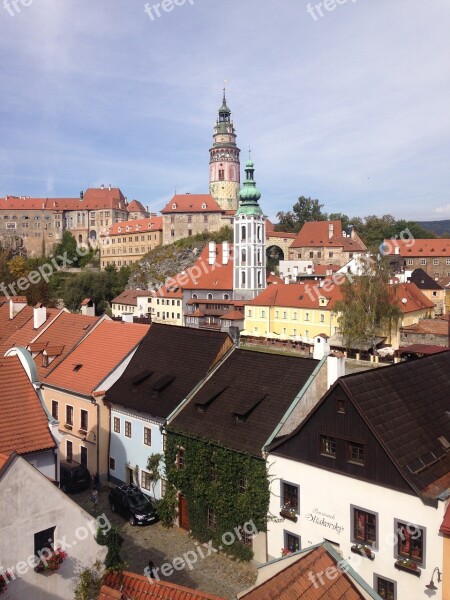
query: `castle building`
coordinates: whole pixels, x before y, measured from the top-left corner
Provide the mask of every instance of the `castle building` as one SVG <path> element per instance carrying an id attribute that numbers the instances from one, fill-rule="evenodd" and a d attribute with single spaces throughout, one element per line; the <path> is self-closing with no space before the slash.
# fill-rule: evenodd
<path id="1" fill-rule="evenodd" d="M 210 152 L 210 182 L 209 187 L 211 195 L 222 209 L 226 211 L 236 211 L 239 204 L 240 178 L 240 150 L 236 144 L 236 136 L 230 110 L 226 104 L 225 88 L 224 90 L 222 106 L 219 109 L 218 117 L 214 129 L 214 142 Z"/>
<path id="2" fill-rule="evenodd" d="M 254 163 L 249 159 L 246 165 L 246 177 L 243 188 L 240 192 L 240 205 L 235 215 L 234 222 L 234 267 L 233 280 L 234 298 L 251 300 L 259 293 L 266 288 L 265 218 L 258 202 L 261 196 L 254 180 Z"/>

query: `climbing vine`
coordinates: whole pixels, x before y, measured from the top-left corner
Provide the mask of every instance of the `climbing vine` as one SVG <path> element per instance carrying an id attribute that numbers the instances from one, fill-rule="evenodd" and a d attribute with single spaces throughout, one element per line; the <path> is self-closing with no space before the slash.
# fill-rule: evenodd
<path id="1" fill-rule="evenodd" d="M 268 506 L 270 496 L 266 465 L 265 461 L 246 454 L 233 451 L 211 442 L 187 437 L 169 430 L 166 439 L 165 463 L 169 497 L 172 507 L 165 516 L 173 519 L 176 515 L 175 490 L 180 491 L 186 498 L 192 535 L 203 542 L 214 540 L 216 549 L 221 544 L 223 533 L 234 532 L 235 528 L 252 521 L 258 532 L 266 531 Z M 224 550 L 243 560 L 250 560 L 253 555 L 251 548 L 237 540 L 232 545 L 224 546 Z M 180 448 L 183 448 L 184 468 L 179 469 L 177 465 L 177 455 Z M 210 515 L 208 524 L 208 511 Z"/>

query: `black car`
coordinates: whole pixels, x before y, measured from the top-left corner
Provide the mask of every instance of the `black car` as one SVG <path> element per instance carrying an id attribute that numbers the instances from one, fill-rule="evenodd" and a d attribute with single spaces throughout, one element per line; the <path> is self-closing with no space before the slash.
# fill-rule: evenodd
<path id="1" fill-rule="evenodd" d="M 70 492 L 88 489 L 91 484 L 91 475 L 86 467 L 73 461 L 61 461 L 60 466 L 60 489 L 65 492 Z"/>
<path id="2" fill-rule="evenodd" d="M 131 525 L 142 525 L 155 523 L 158 519 L 155 507 L 152 501 L 140 491 L 140 489 L 132 485 L 128 486 L 124 485 L 112 489 L 109 494 L 109 499 L 111 511 L 119 513 L 128 518 Z"/>

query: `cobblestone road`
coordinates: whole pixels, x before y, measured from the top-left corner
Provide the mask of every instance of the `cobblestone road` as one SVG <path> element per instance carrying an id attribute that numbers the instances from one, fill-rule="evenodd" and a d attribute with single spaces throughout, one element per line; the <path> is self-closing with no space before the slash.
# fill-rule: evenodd
<path id="1" fill-rule="evenodd" d="M 141 574 L 151 558 L 156 568 L 166 562 L 172 562 L 175 557 L 182 557 L 185 552 L 197 550 L 195 540 L 185 531 L 179 528 L 165 529 L 160 523 L 144 527 L 133 527 L 122 517 L 111 512 L 108 501 L 108 489 L 106 485 L 100 493 L 97 514 L 105 513 L 112 524 L 117 527 L 124 539 L 121 555 L 129 570 Z M 223 555 L 214 553 L 196 563 L 191 571 L 186 568 L 180 571 L 176 571 L 169 577 L 159 576 L 164 580 L 221 596 L 228 599 L 234 599 L 237 593 L 253 585 L 256 578 L 256 569 L 253 565 L 233 560 Z M 90 513 L 94 514 L 91 499 L 90 491 L 72 494 L 71 498 Z"/>

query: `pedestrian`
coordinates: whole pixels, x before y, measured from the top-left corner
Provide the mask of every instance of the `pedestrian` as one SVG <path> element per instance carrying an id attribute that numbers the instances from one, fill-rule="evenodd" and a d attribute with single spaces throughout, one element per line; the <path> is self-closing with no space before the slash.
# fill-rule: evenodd
<path id="1" fill-rule="evenodd" d="M 95 490 L 100 491 L 100 479 L 98 471 L 97 471 L 94 476 L 93 481 L 93 486 Z"/>
<path id="2" fill-rule="evenodd" d="M 91 497 L 93 505 L 94 511 L 97 509 L 98 501 L 98 491 L 99 490 L 95 489 L 92 491 L 92 495 Z"/>

